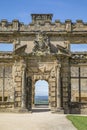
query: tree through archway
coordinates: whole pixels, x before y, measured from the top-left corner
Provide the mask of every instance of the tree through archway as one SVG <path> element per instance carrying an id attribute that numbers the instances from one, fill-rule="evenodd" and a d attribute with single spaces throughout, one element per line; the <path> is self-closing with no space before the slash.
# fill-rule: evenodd
<path id="1" fill-rule="evenodd" d="M 49 86 L 47 81 L 43 80 L 38 80 L 35 84 L 35 100 L 34 98 L 35 102 L 35 105 L 48 105 L 49 103 Z"/>

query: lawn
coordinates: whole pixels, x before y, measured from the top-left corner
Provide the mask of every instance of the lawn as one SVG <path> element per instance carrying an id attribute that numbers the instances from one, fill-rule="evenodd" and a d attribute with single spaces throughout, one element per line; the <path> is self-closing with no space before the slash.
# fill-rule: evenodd
<path id="1" fill-rule="evenodd" d="M 68 115 L 67 117 L 73 124 L 78 130 L 87 130 L 87 115 L 86 117 L 84 116 L 78 116 Z"/>

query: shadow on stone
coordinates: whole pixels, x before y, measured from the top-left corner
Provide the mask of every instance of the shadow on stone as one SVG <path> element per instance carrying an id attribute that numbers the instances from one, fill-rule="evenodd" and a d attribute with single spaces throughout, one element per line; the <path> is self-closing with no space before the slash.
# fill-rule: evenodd
<path id="1" fill-rule="evenodd" d="M 43 112 L 47 112 L 50 111 L 49 107 L 46 105 L 36 105 L 36 106 L 32 108 L 32 112 L 35 113 Z"/>

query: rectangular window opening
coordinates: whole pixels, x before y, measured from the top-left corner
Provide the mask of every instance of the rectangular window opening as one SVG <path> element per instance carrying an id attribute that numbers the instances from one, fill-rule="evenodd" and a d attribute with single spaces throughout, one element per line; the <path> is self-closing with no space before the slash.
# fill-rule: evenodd
<path id="1" fill-rule="evenodd" d="M 71 102 L 76 102 L 87 103 L 87 66 L 82 66 L 78 67 L 74 66 L 75 67 L 71 67 Z"/>
<path id="2" fill-rule="evenodd" d="M 13 43 L 0 43 L 0 51 L 3 52 L 12 52 L 13 50 Z"/>
<path id="3" fill-rule="evenodd" d="M 83 44 L 85 43 L 80 43 L 76 44 L 72 43 L 71 45 L 70 43 L 70 51 L 73 52 L 87 52 L 87 43 Z"/>

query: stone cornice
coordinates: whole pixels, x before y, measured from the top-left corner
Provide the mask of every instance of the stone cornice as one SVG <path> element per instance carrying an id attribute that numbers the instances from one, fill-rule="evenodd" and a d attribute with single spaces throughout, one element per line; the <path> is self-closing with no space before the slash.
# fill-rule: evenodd
<path id="1" fill-rule="evenodd" d="M 70 57 L 71 64 L 75 64 L 86 63 L 87 65 L 87 52 L 73 52 L 75 53 L 71 53 L 71 59 Z"/>
<path id="2" fill-rule="evenodd" d="M 9 59 L 9 60 L 13 58 L 12 53 L 13 52 L 6 52 L 2 51 L 4 52 L 0 52 L 0 61 L 1 59 L 4 60 L 5 59 Z"/>

